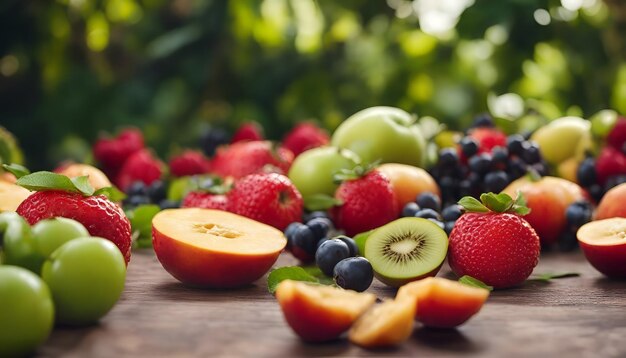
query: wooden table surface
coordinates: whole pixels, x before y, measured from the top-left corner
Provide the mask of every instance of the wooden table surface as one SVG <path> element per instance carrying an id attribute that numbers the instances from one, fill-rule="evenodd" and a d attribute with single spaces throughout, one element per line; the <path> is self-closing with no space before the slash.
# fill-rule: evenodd
<path id="1" fill-rule="evenodd" d="M 457 330 L 437 330 L 422 328 L 417 324 L 413 335 L 405 344 L 395 349 L 380 351 L 368 351 L 350 344 L 346 339 L 324 344 L 306 344 L 296 337 L 284 321 L 277 302 L 266 290 L 266 277 L 247 287 L 235 290 L 203 290 L 186 287 L 169 275 L 161 266 L 151 251 L 134 252 L 129 268 L 126 289 L 121 299 L 111 312 L 97 325 L 84 328 L 56 328 L 48 341 L 37 352 L 37 356 L 90 357 L 161 357 L 268 356 L 272 357 L 390 355 L 406 356 L 547 357 L 626 357 L 626 281 L 614 281 L 606 279 L 589 266 L 580 253 L 549 253 L 543 255 L 534 273 L 561 272 L 578 272 L 581 276 L 554 280 L 550 283 L 532 282 L 518 288 L 494 292 L 479 314 Z M 375 280 L 370 291 L 381 297 L 392 297 L 396 293 Z M 283 254 L 275 266 L 291 265 L 296 262 L 287 254 Z M 450 274 L 446 263 L 440 275 Z"/>

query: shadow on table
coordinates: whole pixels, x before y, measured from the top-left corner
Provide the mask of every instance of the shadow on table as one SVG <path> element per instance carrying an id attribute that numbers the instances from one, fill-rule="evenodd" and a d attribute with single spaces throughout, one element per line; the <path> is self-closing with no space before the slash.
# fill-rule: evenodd
<path id="1" fill-rule="evenodd" d="M 273 298 L 267 291 L 266 287 L 259 287 L 258 284 L 252 284 L 237 288 L 219 289 L 206 288 L 190 286 L 181 283 L 177 281 L 159 283 L 151 287 L 151 294 L 156 295 L 161 299 L 179 301 L 205 301 L 209 300 L 214 301 L 226 300 L 230 301 L 239 298 L 259 297 L 259 295 L 266 295 L 268 299 Z"/>
<path id="2" fill-rule="evenodd" d="M 422 327 L 414 329 L 413 339 L 421 345 L 429 347 L 434 350 L 439 351 L 463 353 L 477 353 L 483 350 L 484 347 L 474 342 L 460 331 L 456 329 L 437 329 Z"/>

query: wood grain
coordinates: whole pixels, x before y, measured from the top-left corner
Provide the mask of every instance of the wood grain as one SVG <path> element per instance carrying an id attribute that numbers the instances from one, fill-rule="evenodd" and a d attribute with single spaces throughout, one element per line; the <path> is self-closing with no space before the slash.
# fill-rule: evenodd
<path id="1" fill-rule="evenodd" d="M 564 278 L 547 283 L 530 282 L 519 288 L 493 292 L 488 302 L 477 316 L 456 330 L 434 330 L 416 326 L 415 332 L 407 343 L 396 349 L 381 351 L 366 351 L 343 340 L 319 345 L 307 344 L 298 339 L 284 322 L 276 300 L 266 291 L 265 278 L 248 287 L 235 290 L 203 290 L 186 287 L 170 276 L 161 266 L 151 251 L 134 252 L 129 268 L 126 289 L 119 303 L 98 325 L 82 328 L 57 327 L 48 342 L 37 351 L 37 357 L 151 357 L 278 356 L 283 357 L 344 355 L 348 356 L 383 355 L 443 357 L 453 356 L 500 357 L 626 357 L 626 281 L 614 281 L 604 278 L 587 264 L 582 254 L 544 254 L 534 273 L 563 272 L 579 272 L 581 277 Z M 375 281 L 371 291 L 382 297 L 392 297 L 396 292 Z M 275 266 L 296 264 L 289 255 L 283 254 Z M 451 276 L 446 264 L 441 276 Z"/>

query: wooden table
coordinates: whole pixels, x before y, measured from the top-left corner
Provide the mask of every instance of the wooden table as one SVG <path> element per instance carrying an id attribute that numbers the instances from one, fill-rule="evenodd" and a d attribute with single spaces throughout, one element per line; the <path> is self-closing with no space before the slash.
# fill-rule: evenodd
<path id="1" fill-rule="evenodd" d="M 493 292 L 489 300 L 478 315 L 456 330 L 433 330 L 416 326 L 413 336 L 400 348 L 382 351 L 367 351 L 342 340 L 326 344 L 305 344 L 295 336 L 284 321 L 277 302 L 266 290 L 265 277 L 249 287 L 233 290 L 201 290 L 186 287 L 170 276 L 161 266 L 151 251 L 134 252 L 129 268 L 126 290 L 116 306 L 98 325 L 85 328 L 56 328 L 47 343 L 37 351 L 39 356 L 88 357 L 159 357 L 270 356 L 274 357 L 360 355 L 437 356 L 516 357 L 626 357 L 626 281 L 612 281 L 603 277 L 588 265 L 581 253 L 549 253 L 543 255 L 535 273 L 558 272 L 578 272 L 582 276 L 555 280 L 549 283 L 531 282 L 519 288 Z M 370 290 L 380 297 L 393 297 L 395 292 L 376 281 Z M 295 264 L 294 259 L 283 253 L 276 266 Z M 450 275 L 445 264 L 440 275 Z"/>

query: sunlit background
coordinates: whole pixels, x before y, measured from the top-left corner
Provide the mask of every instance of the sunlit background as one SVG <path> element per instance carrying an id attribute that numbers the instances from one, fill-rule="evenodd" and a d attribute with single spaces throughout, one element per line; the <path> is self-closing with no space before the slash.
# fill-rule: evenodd
<path id="1" fill-rule="evenodd" d="M 389 0 L 385 1 L 243 0 L 239 1 L 163 0 L 5 0 L 0 3 L 0 123 L 18 136 L 32 168 L 49 166 L 79 148 L 87 155 L 89 146 L 100 131 L 111 131 L 127 123 L 144 128 L 146 139 L 164 158 L 177 147 L 193 146 L 201 131 L 213 125 L 234 129 L 240 122 L 253 119 L 263 124 L 269 138 L 279 139 L 298 120 L 314 119 L 331 131 L 349 115 L 368 106 L 383 105 L 396 106 L 420 115 L 434 116 L 452 128 L 463 128 L 475 115 L 489 110 L 496 117 L 512 120 L 544 121 L 568 114 L 586 116 L 607 107 L 626 114 L 626 2 L 619 0 L 512 0 L 505 1 L 469 0 Z"/>

